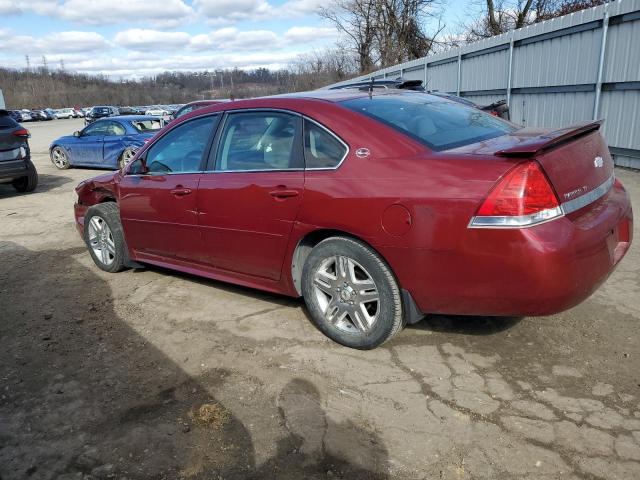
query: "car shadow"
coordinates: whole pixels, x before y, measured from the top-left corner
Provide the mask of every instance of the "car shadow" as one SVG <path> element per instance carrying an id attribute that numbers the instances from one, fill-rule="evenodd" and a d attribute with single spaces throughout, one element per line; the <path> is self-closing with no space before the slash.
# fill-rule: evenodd
<path id="1" fill-rule="evenodd" d="M 444 333 L 449 333 L 465 335 L 490 335 L 499 333 L 509 329 L 515 326 L 522 321 L 524 317 L 473 316 L 451 315 L 442 315 L 430 314 L 418 323 L 406 326 L 408 329 L 421 330 Z"/>
<path id="2" fill-rule="evenodd" d="M 0 198 L 4 198 L 16 196 L 35 195 L 53 190 L 73 181 L 73 179 L 65 176 L 45 174 L 38 174 L 38 184 L 36 188 L 33 192 L 21 193 L 16 191 L 10 183 L 0 184 Z"/>
<path id="3" fill-rule="evenodd" d="M 292 379 L 274 399 L 264 394 L 250 401 L 249 409 L 260 413 L 268 402 L 277 404 L 281 419 L 263 418 L 261 423 L 277 446 L 273 457 L 257 465 L 253 437 L 241 419 L 231 412 L 229 398 L 223 401 L 225 389 L 250 374 L 214 367 L 192 376 L 142 334 L 146 321 L 163 321 L 134 305 L 115 300 L 102 272 L 73 258 L 86 251 L 83 247 L 33 251 L 11 242 L 0 242 L 0 255 L 4 262 L 0 274 L 0 336 L 3 345 L 0 351 L 0 476 L 3 480 L 24 479 L 128 478 L 133 479 L 185 478 L 202 479 L 272 479 L 327 478 L 329 470 L 339 478 L 369 479 L 386 478 L 385 474 L 372 473 L 373 468 L 385 471 L 389 454 L 377 435 L 350 422 L 332 423 L 321 406 L 319 391 L 305 379 Z M 339 453 L 347 448 L 357 449 L 358 457 L 367 459 L 366 468 L 349 463 Z M 230 359 L 239 354 L 230 347 Z"/>

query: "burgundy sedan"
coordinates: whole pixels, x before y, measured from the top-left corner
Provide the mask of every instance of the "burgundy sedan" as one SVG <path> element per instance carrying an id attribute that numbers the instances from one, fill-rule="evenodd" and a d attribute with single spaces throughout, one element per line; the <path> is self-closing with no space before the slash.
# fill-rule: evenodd
<path id="1" fill-rule="evenodd" d="M 96 265 L 110 273 L 147 263 L 304 299 L 317 327 L 336 342 L 355 348 L 374 348 L 428 313 L 519 316 L 553 314 L 584 301 L 611 273 L 631 244 L 632 212 L 628 194 L 614 175 L 613 163 L 596 121 L 554 131 L 521 128 L 478 110 L 421 92 L 339 90 L 314 92 L 225 103 L 200 109 L 177 120 L 148 142 L 122 170 L 80 183 L 74 217 Z"/>

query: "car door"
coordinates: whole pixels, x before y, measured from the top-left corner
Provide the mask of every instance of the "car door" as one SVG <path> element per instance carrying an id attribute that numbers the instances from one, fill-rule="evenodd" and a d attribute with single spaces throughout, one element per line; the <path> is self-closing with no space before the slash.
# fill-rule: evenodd
<path id="1" fill-rule="evenodd" d="M 282 112 L 260 110 L 227 114 L 209 163 L 209 171 L 203 174 L 198 191 L 199 222 L 203 239 L 205 261 L 216 268 L 276 280 L 280 278 L 283 260 L 290 234 L 302 200 L 304 184 L 304 161 L 302 152 L 301 119 L 299 115 Z"/>
<path id="2" fill-rule="evenodd" d="M 78 137 L 66 147 L 72 159 L 72 163 L 86 165 L 97 165 L 102 162 L 103 146 L 106 124 L 103 122 L 95 122 L 81 131 Z"/>
<path id="3" fill-rule="evenodd" d="M 123 137 L 127 134 L 125 127 L 120 123 L 116 121 L 106 121 L 105 133 L 104 137 L 102 159 L 101 163 L 106 166 L 117 167 L 119 158 L 125 146 L 124 144 Z"/>
<path id="4" fill-rule="evenodd" d="M 218 120 L 218 114 L 196 118 L 178 125 L 164 134 L 137 159 L 132 163 L 119 183 L 119 200 L 120 214 L 128 246 L 142 259 L 153 261 L 163 259 L 189 261 L 197 261 L 197 255 L 202 249 L 200 232 L 198 228 L 196 194 L 201 173 L 205 164 Z"/>

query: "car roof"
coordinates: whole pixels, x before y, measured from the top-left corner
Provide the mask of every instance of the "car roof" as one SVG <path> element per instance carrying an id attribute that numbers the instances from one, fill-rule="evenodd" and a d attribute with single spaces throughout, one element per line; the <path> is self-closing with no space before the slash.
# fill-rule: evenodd
<path id="1" fill-rule="evenodd" d="M 113 120 L 128 121 L 154 120 L 158 120 L 160 117 L 156 116 L 142 115 L 123 115 L 121 116 L 117 116 L 105 117 L 95 121 L 97 122 L 101 122 Z"/>

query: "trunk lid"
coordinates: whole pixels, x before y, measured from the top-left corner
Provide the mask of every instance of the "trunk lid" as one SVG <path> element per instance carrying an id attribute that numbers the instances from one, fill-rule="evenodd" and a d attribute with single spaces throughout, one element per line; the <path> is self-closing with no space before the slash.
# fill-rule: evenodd
<path id="1" fill-rule="evenodd" d="M 549 130 L 530 128 L 523 128 L 513 133 L 457 149 L 456 152 L 480 155 L 492 155 L 508 158 L 532 158 L 539 162 L 557 194 L 560 202 L 564 204 L 600 188 L 592 194 L 594 200 L 606 192 L 599 192 L 607 187 L 613 173 L 613 163 L 606 144 L 599 131 L 602 121 L 583 123 L 556 130 Z M 574 202 L 573 207 L 581 208 Z M 582 201 L 582 206 L 589 204 Z"/>

